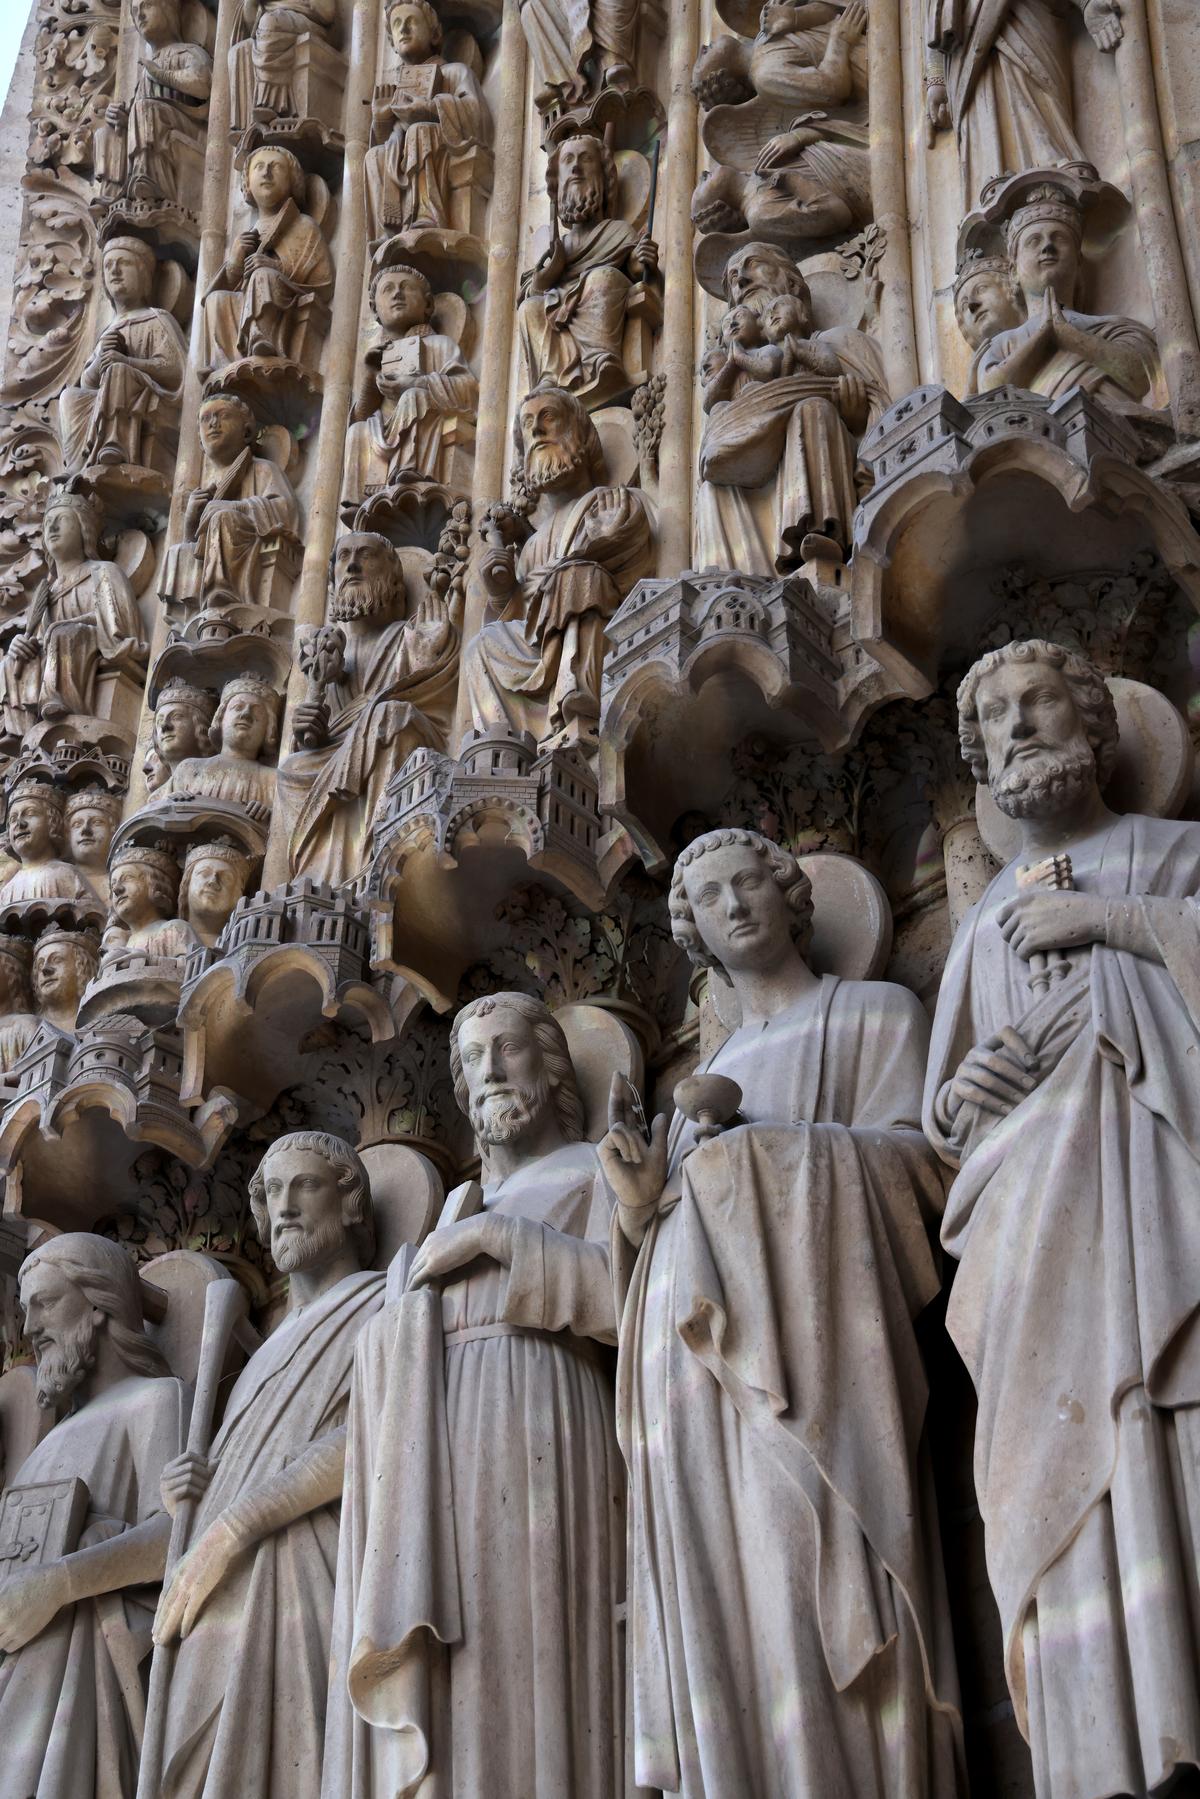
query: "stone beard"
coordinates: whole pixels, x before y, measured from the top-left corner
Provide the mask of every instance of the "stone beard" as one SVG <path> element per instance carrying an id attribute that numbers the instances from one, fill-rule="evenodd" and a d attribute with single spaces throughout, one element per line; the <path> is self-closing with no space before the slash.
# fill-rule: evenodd
<path id="1" fill-rule="evenodd" d="M 95 1345 L 99 1327 L 90 1315 L 75 1325 L 61 1327 L 56 1337 L 37 1350 L 36 1386 L 39 1405 L 48 1410 L 58 1410 L 76 1393 L 95 1363 Z"/>

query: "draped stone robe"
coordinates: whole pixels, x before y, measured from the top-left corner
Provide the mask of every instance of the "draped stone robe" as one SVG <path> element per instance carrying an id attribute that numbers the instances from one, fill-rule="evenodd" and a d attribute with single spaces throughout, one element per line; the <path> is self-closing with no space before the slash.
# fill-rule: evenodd
<path id="1" fill-rule="evenodd" d="M 33 712 L 41 713 L 48 704 L 66 714 L 93 715 L 96 702 L 96 682 L 103 669 L 117 669 L 136 679 L 145 665 L 148 651 L 130 579 L 116 563 L 89 559 L 64 574 L 55 573 L 39 588 L 23 630 L 39 642 L 41 657 L 21 666 L 9 652 L 0 659 L 0 687 L 6 718 L 18 734 L 25 729 Z"/>
<path id="2" fill-rule="evenodd" d="M 581 70 L 595 49 L 606 52 L 610 57 L 632 62 L 639 0 L 519 0 L 521 21 L 536 69 L 540 90 L 552 92 L 565 104 L 581 99 L 588 89 Z"/>
<path id="3" fill-rule="evenodd" d="M 637 234 L 624 220 L 617 218 L 564 227 L 561 234 L 567 265 L 558 285 L 543 293 L 526 292 L 518 311 L 518 330 L 530 388 L 545 379 L 572 391 L 581 388 L 621 362 L 626 307 L 632 283 L 623 266 L 637 242 Z"/>
<path id="4" fill-rule="evenodd" d="M 372 825 L 382 810 L 386 787 L 414 748 L 444 749 L 455 702 L 459 636 L 447 623 L 427 626 L 402 618 L 367 633 L 358 621 L 348 626 L 341 678 L 327 690 L 331 742 L 316 749 L 296 751 L 279 766 L 279 793 L 291 816 L 290 847 L 292 872 L 318 871 L 321 879 L 336 884 L 357 875 L 363 864 Z"/>
<path id="5" fill-rule="evenodd" d="M 475 727 L 484 730 L 503 724 L 516 736 L 528 730 L 539 740 L 574 714 L 598 716 L 605 624 L 637 580 L 651 571 L 653 539 L 649 504 L 638 488 L 598 488 L 552 511 L 522 547 L 517 561 L 518 597 L 504 616 L 485 625 L 463 651 L 463 672 Z M 623 529 L 615 544 L 611 539 L 613 508 Z M 524 615 L 511 616 L 521 606 Z"/>
<path id="6" fill-rule="evenodd" d="M 1076 887 L 1140 909 L 1162 954 L 1163 964 L 1098 945 L 1068 952 L 1068 976 L 1034 997 L 1027 965 L 1008 948 L 994 920 L 997 907 L 1016 890 L 1010 863 L 961 925 L 942 979 L 926 1089 L 926 1130 L 946 1160 L 961 1167 L 947 1202 L 942 1241 L 959 1262 L 947 1322 L 979 1393 L 975 1475 L 1014 1706 L 1032 1747 L 1039 1799 L 1087 1799 L 1152 1790 L 1177 1766 L 1200 1766 L 1200 1696 L 1195 1677 L 1200 1584 L 1193 1547 L 1200 1535 L 1200 1101 L 1200 826 L 1129 815 L 1071 852 Z M 968 1050 L 1006 1024 L 1018 1030 L 1041 1060 L 1039 1086 L 993 1129 L 968 1106 L 950 1129 L 937 1097 Z"/>
<path id="7" fill-rule="evenodd" d="M 333 292 L 334 272 L 328 246 L 319 225 L 289 197 L 274 215 L 261 215 L 256 221 L 260 252 L 268 252 L 276 264 L 245 274 L 237 287 L 226 264 L 204 302 L 202 353 L 204 366 L 211 368 L 245 355 L 265 353 L 281 357 L 294 353 L 297 331 L 307 319 L 324 320 L 322 309 Z M 260 337 L 271 343 L 270 352 L 255 347 Z"/>
<path id="8" fill-rule="evenodd" d="M 296 541 L 301 517 L 294 490 L 279 468 L 269 459 L 255 457 L 248 446 L 225 468 L 212 467 L 206 460 L 202 478 L 212 497 L 199 523 L 194 553 L 200 570 L 200 598 L 205 605 L 258 604 L 265 550 L 273 542 L 277 549 L 282 539 Z"/>
<path id="9" fill-rule="evenodd" d="M 456 340 L 421 324 L 400 340 L 384 341 L 366 352 L 382 404 L 369 418 L 352 424 L 347 434 L 343 497 L 348 504 L 362 502 L 369 490 L 384 487 L 404 470 L 413 471 L 431 481 L 445 482 L 450 477 L 454 438 L 462 442 L 473 429 L 479 401 L 479 386 Z"/>
<path id="10" fill-rule="evenodd" d="M 620 1790 L 620 1685 L 615 1608 L 621 1596 L 624 1534 L 623 1482 L 614 1429 L 611 1376 L 601 1346 L 616 1339 L 608 1256 L 609 1210 L 592 1146 L 574 1143 L 540 1159 L 488 1192 L 486 1205 L 517 1225 L 511 1269 L 482 1260 L 442 1287 L 403 1293 L 367 1328 L 356 1356 L 348 1445 L 323 1799 L 612 1799 Z M 402 1291 L 407 1258 L 388 1277 Z"/>
<path id="11" fill-rule="evenodd" d="M 238 1557 L 173 1656 L 160 1799 L 313 1799 L 320 1781 L 338 1533 L 338 1507 L 325 1504 L 261 1538 Z M 193 1545 L 227 1506 L 279 1475 L 314 1446 L 344 1429 L 355 1339 L 382 1299 L 383 1276 L 366 1272 L 346 1277 L 313 1303 L 291 1312 L 247 1363 L 234 1387 L 210 1454 L 217 1471 L 197 1509 L 191 1540 Z"/>
<path id="12" fill-rule="evenodd" d="M 429 99 L 436 118 L 394 129 L 385 142 L 368 151 L 365 164 L 369 231 L 372 240 L 419 226 L 448 229 L 451 225 L 449 175 L 451 152 L 475 143 L 486 143 L 490 136 L 490 117 L 478 79 L 468 65 L 433 57 Z M 417 76 L 431 65 L 426 63 L 413 71 Z"/>
<path id="13" fill-rule="evenodd" d="M 80 469 L 102 458 L 136 465 L 145 462 L 150 453 L 145 440 L 153 432 L 164 456 L 172 455 L 177 445 L 179 412 L 188 349 L 177 321 L 162 308 L 143 308 L 115 317 L 109 329 L 119 331 L 127 361 L 101 369 L 102 343 L 82 370 L 79 387 L 65 389 L 58 401 L 66 467 Z"/>
<path id="14" fill-rule="evenodd" d="M 133 1799 L 145 1717 L 142 1663 L 149 1657 L 157 1586 L 131 1588 L 65 1606 L 36 1638 L 18 1652 L 0 1658 L 0 1791 L 21 1799 Z M 78 1478 L 87 1485 L 90 1504 L 78 1548 L 89 1548 L 149 1519 L 163 1508 L 159 1490 L 162 1469 L 183 1449 L 184 1395 L 179 1380 L 132 1375 L 58 1423 L 18 1470 L 9 1485 L 27 1486 Z"/>
<path id="15" fill-rule="evenodd" d="M 926 41 L 945 55 L 945 79 L 952 122 L 957 136 L 965 208 L 977 205 L 984 182 L 997 175 L 1086 159 L 1073 129 L 1070 70 L 1060 0 L 926 0 Z"/>
<path id="16" fill-rule="evenodd" d="M 763 1028 L 738 1030 L 707 1065 L 741 1084 L 743 1124 L 696 1148 L 693 1127 L 675 1115 L 667 1193 L 636 1258 L 614 1222 L 613 1269 L 624 1298 L 618 1374 L 618 1425 L 631 1483 L 629 1635 L 637 1780 L 689 1799 L 943 1799 L 961 1789 L 957 1686 L 923 1437 L 927 1389 L 911 1322 L 939 1288 L 925 1223 L 940 1203 L 941 1181 L 915 1127 L 928 1026 L 915 996 L 893 985 L 825 980 Z"/>

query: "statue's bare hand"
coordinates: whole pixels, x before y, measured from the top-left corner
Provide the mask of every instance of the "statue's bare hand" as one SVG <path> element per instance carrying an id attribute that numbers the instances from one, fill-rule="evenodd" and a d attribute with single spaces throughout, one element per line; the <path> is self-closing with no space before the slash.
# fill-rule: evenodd
<path id="1" fill-rule="evenodd" d="M 868 21 L 867 7 L 863 0 L 850 0 L 850 3 L 833 23 L 830 30 L 830 40 L 849 46 L 858 41 L 866 32 Z"/>
<path id="2" fill-rule="evenodd" d="M 635 279 L 653 277 L 659 270 L 660 254 L 657 242 L 647 234 L 643 234 L 636 243 L 630 256 L 629 265 L 629 272 Z"/>
<path id="3" fill-rule="evenodd" d="M 547 251 L 539 260 L 530 279 L 532 290 L 538 293 L 544 293 L 557 284 L 567 269 L 567 259 L 564 247 L 560 239 L 556 237 Z"/>
<path id="4" fill-rule="evenodd" d="M 1113 52 L 1123 39 L 1123 31 L 1118 0 L 1087 0 L 1084 10 L 1084 22 L 1097 47 L 1104 52 Z"/>
<path id="5" fill-rule="evenodd" d="M 33 637 L 23 632 L 16 635 L 10 642 L 9 653 L 19 666 L 24 666 L 38 659 L 40 653 L 38 641 Z"/>
<path id="6" fill-rule="evenodd" d="M 328 707 L 322 702 L 302 702 L 296 706 L 293 716 L 293 730 L 296 741 L 308 748 L 317 749 L 328 743 L 330 722 Z"/>
<path id="7" fill-rule="evenodd" d="M 1026 962 L 1035 954 L 1057 949 L 1067 949 L 1106 940 L 1107 905 L 1103 897 L 1085 893 L 1029 888 L 1002 904 L 996 914 L 996 922 L 1009 947 Z"/>
<path id="8" fill-rule="evenodd" d="M 232 1563 L 246 1546 L 224 1518 L 217 1517 L 180 1563 L 161 1597 L 154 1624 L 153 1637 L 156 1645 L 164 1645 L 188 1635 L 203 1607 L 225 1578 Z"/>
<path id="9" fill-rule="evenodd" d="M 866 386 L 862 378 L 852 372 L 839 376 L 837 393 L 839 411 L 850 430 L 858 431 L 865 425 L 868 409 L 868 400 Z"/>
<path id="10" fill-rule="evenodd" d="M 516 585 L 515 559 L 511 548 L 497 547 L 485 550 L 479 565 L 480 576 L 486 589 L 493 597 L 503 599 L 511 595 Z"/>
<path id="11" fill-rule="evenodd" d="M 931 80 L 926 89 L 926 106 L 928 122 L 932 132 L 937 133 L 949 129 L 951 124 L 951 117 L 948 92 L 944 82 Z"/>
<path id="12" fill-rule="evenodd" d="M 110 128 L 117 131 L 123 131 L 126 125 L 127 115 L 127 109 L 122 103 L 114 103 L 107 108 L 105 114 L 105 121 Z"/>
<path id="13" fill-rule="evenodd" d="M 964 1058 L 951 1082 L 945 1108 L 952 1120 L 965 1104 L 970 1103 L 985 1111 L 1004 1118 L 1038 1085 L 1038 1058 L 1015 1030 L 1007 1026 L 973 1048 Z"/>
<path id="14" fill-rule="evenodd" d="M 180 1503 L 198 1501 L 206 1492 L 215 1471 L 215 1465 L 206 1458 L 193 1451 L 185 1451 L 166 1465 L 160 1478 L 160 1491 L 166 1511 L 173 1517 Z"/>
<path id="15" fill-rule="evenodd" d="M 500 1215 L 485 1212 L 438 1228 L 423 1243 L 414 1260 L 408 1279 L 408 1288 L 412 1289 L 452 1275 L 473 1261 L 484 1257 L 503 1266 L 511 1265 L 513 1250 L 512 1220 Z"/>
<path id="16" fill-rule="evenodd" d="M 9 1576 L 0 1589 L 0 1653 L 15 1653 L 42 1633 L 70 1598 L 66 1570 L 60 1561 L 45 1565 L 19 1569 Z"/>
<path id="17" fill-rule="evenodd" d="M 657 1207 L 666 1183 L 668 1120 L 664 1114 L 657 1115 L 653 1121 L 648 1142 L 634 1115 L 631 1089 L 622 1075 L 614 1074 L 610 1090 L 608 1131 L 597 1147 L 603 1172 L 622 1209 L 634 1213 L 650 1214 Z"/>

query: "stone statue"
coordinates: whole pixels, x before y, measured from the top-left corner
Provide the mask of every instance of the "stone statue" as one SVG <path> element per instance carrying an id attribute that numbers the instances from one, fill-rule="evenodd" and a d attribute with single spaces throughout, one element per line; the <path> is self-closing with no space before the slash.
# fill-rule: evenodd
<path id="1" fill-rule="evenodd" d="M 152 246 L 135 237 L 118 237 L 108 240 L 103 253 L 103 287 L 115 314 L 81 373 L 79 386 L 64 390 L 59 403 L 64 459 L 68 470 L 109 463 L 143 466 L 169 473 L 178 445 L 179 412 L 188 351 L 180 327 L 168 311 L 150 305 L 158 262 Z"/>
<path id="2" fill-rule="evenodd" d="M 958 144 L 964 211 L 976 204 L 987 181 L 1000 174 L 1085 160 L 1074 129 L 1069 58 L 1062 22 L 1064 8 L 1059 0 L 925 0 L 927 114 L 934 132 L 953 126 Z M 1113 50 L 1123 35 L 1119 0 L 1074 0 L 1095 43 L 1103 52 Z"/>
<path id="3" fill-rule="evenodd" d="M 213 947 L 246 889 L 252 866 L 251 859 L 227 837 L 194 844 L 187 850 L 179 896 L 179 917 L 190 927 L 200 944 Z"/>
<path id="4" fill-rule="evenodd" d="M 20 781 L 9 793 L 5 827 L 7 842 L 21 867 L 0 887 L 0 908 L 29 901 L 64 899 L 89 902 L 95 908 L 99 897 L 73 864 L 64 860 L 61 855 L 66 835 L 64 794 L 46 782 L 28 779 Z"/>
<path id="5" fill-rule="evenodd" d="M 426 590 L 411 617 L 404 612 L 404 576 L 399 556 L 385 537 L 355 532 L 338 538 L 333 557 L 333 592 L 328 615 L 343 639 L 322 700 L 299 703 L 292 718 L 298 740 L 307 746 L 287 758 L 279 771 L 280 790 L 291 814 L 290 853 L 292 871 L 337 884 L 353 878 L 364 865 L 373 821 L 379 816 L 388 783 L 416 747 L 445 748 L 453 714 L 458 664 L 458 638 L 445 606 Z"/>
<path id="6" fill-rule="evenodd" d="M 241 21 L 250 36 L 230 50 L 231 112 L 236 127 L 244 130 L 252 124 L 269 125 L 280 119 L 294 119 L 300 113 L 293 87 L 299 42 L 307 36 L 327 45 L 338 16 L 337 0 L 241 0 Z"/>
<path id="7" fill-rule="evenodd" d="M 453 1023 L 451 1063 L 458 1103 L 471 1120 L 482 1161 L 482 1189 L 468 1185 L 446 1203 L 458 1218 L 437 1228 L 411 1260 L 406 1289 L 368 1326 L 356 1357 L 332 1662 L 333 1672 L 323 1794 L 385 1799 L 429 1788 L 462 1794 L 570 1794 L 572 1799 L 607 1799 L 620 1790 L 615 1605 L 620 1595 L 624 1540 L 623 1485 L 614 1433 L 612 1389 L 599 1345 L 614 1341 L 614 1310 L 607 1249 L 610 1213 L 592 1146 L 583 1140 L 583 1109 L 566 1040 L 547 1007 L 523 994 L 502 993 L 466 1006 Z M 395 1544 L 396 1519 L 404 1519 L 405 1549 L 380 1556 L 377 1545 Z M 537 1705 L 513 1701 L 514 1692 L 537 1695 Z"/>
<path id="8" fill-rule="evenodd" d="M 256 676 L 235 677 L 226 683 L 209 731 L 214 750 L 207 756 L 184 759 L 175 765 L 167 782 L 158 790 L 157 799 L 217 800 L 242 808 L 250 818 L 262 823 L 268 822 L 275 791 L 276 769 L 259 760 L 263 755 L 273 756 L 278 746 L 279 697 L 269 684 Z"/>
<path id="9" fill-rule="evenodd" d="M 100 943 L 92 930 L 71 930 L 54 925 L 41 932 L 35 943 L 32 980 L 34 999 L 41 1017 L 59 1030 L 73 1034 L 80 998 L 97 973 L 100 957 Z"/>
<path id="10" fill-rule="evenodd" d="M 693 71 L 693 89 L 705 109 L 742 102 L 754 96 L 799 109 L 834 106 L 866 98 L 867 64 L 864 36 L 868 17 L 865 0 L 853 0 L 841 7 L 824 0 L 803 0 L 798 6 L 770 0 L 761 9 L 758 35 L 749 47 L 741 39 L 725 36 L 703 49 Z"/>
<path id="11" fill-rule="evenodd" d="M 606 623 L 638 579 L 652 572 L 653 526 L 649 504 L 639 488 L 606 485 L 602 444 L 580 399 L 549 384 L 530 393 L 519 408 L 516 433 L 525 486 L 534 505 L 532 533 L 519 550 L 495 540 L 484 552 L 480 575 L 501 616 L 485 625 L 463 651 L 463 675 L 476 730 L 507 727 L 514 736 L 529 730 L 539 742 L 567 727 L 593 733 L 597 726 Z"/>
<path id="12" fill-rule="evenodd" d="M 35 718 L 56 719 L 73 714 L 91 716 L 95 711 L 100 674 L 115 670 L 140 683 L 148 655 L 132 585 L 118 563 L 98 559 L 100 521 L 98 505 L 84 495 L 60 491 L 47 502 L 42 537 L 50 573 L 40 586 L 26 617 L 0 657 L 0 683 L 6 736 L 19 738 Z"/>
<path id="13" fill-rule="evenodd" d="M 1193 1626 L 1200 1589 L 1192 1543 L 1200 1529 L 1200 1498 L 1191 1476 L 1200 1457 L 1196 1290 L 1200 1262 L 1199 1141 L 1192 1070 L 1200 1053 L 1196 896 L 1200 893 L 1200 825 L 1111 812 L 1102 797 L 1119 739 L 1114 701 L 1097 669 L 1052 642 L 1013 642 L 977 661 L 958 691 L 963 757 L 1019 829 L 1022 847 L 959 926 L 939 992 L 925 1097 L 926 1132 L 956 1176 L 947 1203 L 941 1240 L 959 1262 L 946 1320 L 980 1397 L 974 1461 L 990 1578 L 1003 1625 L 1006 1670 L 1019 1722 L 1031 1745 L 1038 1799 L 1159 1791 L 1174 1772 L 1200 1767 Z"/>
<path id="14" fill-rule="evenodd" d="M 210 731 L 217 703 L 216 695 L 177 676 L 165 684 L 154 706 L 152 751 L 156 759 L 153 779 L 147 778 L 148 790 L 154 792 L 165 784 L 176 766 L 186 760 L 206 758 L 212 751 Z"/>
<path id="15" fill-rule="evenodd" d="M 976 359 L 977 388 L 983 393 L 1007 384 L 1055 399 L 1077 385 L 1135 423 L 1153 402 L 1162 377 L 1154 331 L 1137 321 L 1119 316 L 1092 316 L 1073 309 L 1082 263 L 1083 213 L 1076 199 L 1066 187 L 1054 182 L 1052 171 L 1044 183 L 1028 191 L 1007 222 L 1006 239 L 1013 280 L 1022 298 L 1026 319 L 995 334 Z"/>
<path id="16" fill-rule="evenodd" d="M 890 405 L 880 351 L 868 335 L 845 325 L 813 331 L 810 289 L 791 258 L 773 244 L 745 244 L 728 263 L 723 284 L 729 307 L 721 326 L 720 345 L 705 365 L 704 402 L 706 421 L 701 444 L 697 522 L 700 565 L 743 567 L 750 572 L 789 571 L 819 552 L 841 560 L 849 552 L 858 497 L 857 442 Z M 743 493 L 774 479 L 775 542 L 764 545 Z"/>
<path id="17" fill-rule="evenodd" d="M 109 898 L 108 875 L 108 854 L 114 832 L 121 819 L 123 807 L 123 797 L 94 786 L 75 790 L 67 797 L 64 812 L 67 846 L 73 861 L 85 881 L 106 904 Z"/>
<path id="18" fill-rule="evenodd" d="M 145 1715 L 140 1665 L 147 1656 L 155 1586 L 163 1574 L 170 1527 L 159 1493 L 160 1473 L 182 1447 L 184 1392 L 145 1332 L 139 1283 L 132 1258 L 122 1245 L 85 1232 L 52 1237 L 25 1259 L 17 1276 L 28 1336 L 36 1354 L 38 1400 L 63 1416 L 12 1477 L 8 1489 L 26 1489 L 33 1537 L 43 1534 L 25 1560 L 8 1561 L 0 1589 L 0 1723 L 4 1736 L 5 1790 L 46 1799 L 79 1799 L 94 1793 L 133 1794 Z M 82 1482 L 84 1514 L 73 1535 L 68 1514 L 52 1515 L 54 1487 Z M 39 1520 L 35 1508 L 39 1489 L 47 1509 Z"/>
<path id="19" fill-rule="evenodd" d="M 546 181 L 553 222 L 552 244 L 533 269 L 522 275 L 518 330 L 530 387 L 546 380 L 573 391 L 585 392 L 590 406 L 600 406 L 632 383 L 624 368 L 622 349 L 627 312 L 635 283 L 658 281 L 658 247 L 646 232 L 640 235 L 618 215 L 618 171 L 613 153 L 600 136 L 582 132 L 557 143 L 548 156 Z"/>
<path id="20" fill-rule="evenodd" d="M 470 490 L 469 449 L 473 444 L 480 389 L 456 339 L 440 332 L 432 322 L 436 297 L 429 281 L 415 269 L 395 264 L 377 271 L 370 284 L 370 302 L 382 336 L 368 348 L 346 443 L 343 503 L 346 509 L 357 505 L 369 494 L 407 475 Z"/>
<path id="21" fill-rule="evenodd" d="M 598 1153 L 618 1203 L 617 1286 L 626 1289 L 618 1377 L 618 1419 L 632 1486 L 630 1626 L 636 1776 L 640 1784 L 684 1795 L 841 1792 L 859 1799 L 960 1793 L 961 1727 L 949 1626 L 921 1438 L 928 1393 L 911 1321 L 940 1285 L 924 1223 L 941 1190 L 916 1124 L 928 1026 L 918 1000 L 904 987 L 814 976 L 803 958 L 812 919 L 811 886 L 793 856 L 753 832 L 728 829 L 701 836 L 678 859 L 671 888 L 672 933 L 696 964 L 724 972 L 740 1002 L 742 1024 L 700 1070 L 737 1083 L 741 1107 L 729 1131 L 710 1140 L 681 1114 L 657 1118 L 648 1143 L 614 1083 L 610 1130 Z"/>
<path id="22" fill-rule="evenodd" d="M 32 962 L 32 944 L 25 938 L 5 933 L 0 935 L 0 1075 L 8 1075 L 35 1037 L 41 1022 L 34 1011 L 30 982 Z"/>
<path id="23" fill-rule="evenodd" d="M 803 245 L 811 241 L 847 235 L 871 223 L 874 211 L 870 181 L 869 133 L 860 125 L 797 122 L 790 130 L 771 136 L 758 154 L 752 171 L 721 165 L 703 174 L 693 194 L 691 217 L 700 234 L 757 232 L 770 239 Z"/>
<path id="24" fill-rule="evenodd" d="M 197 568 L 200 602 L 205 610 L 259 603 L 266 558 L 285 542 L 298 545 L 301 521 L 298 501 L 290 482 L 272 460 L 253 454 L 259 426 L 249 405 L 235 394 L 217 391 L 204 398 L 198 414 L 203 456 L 200 486 L 189 495 L 182 525 Z"/>
<path id="25" fill-rule="evenodd" d="M 979 364 L 993 338 L 1002 333 L 1014 331 L 1026 321 L 1025 299 L 1017 286 L 1008 256 L 986 254 L 980 250 L 966 252 L 960 260 L 956 274 L 954 293 L 955 318 L 961 334 L 973 353 L 966 388 L 968 396 L 979 392 Z"/>
<path id="26" fill-rule="evenodd" d="M 601 84 L 622 89 L 633 86 L 638 0 L 533 0 L 519 0 L 521 19 L 535 69 L 535 104 L 542 110 L 564 110 L 585 99 L 590 91 L 585 68 L 592 63 Z"/>
<path id="27" fill-rule="evenodd" d="M 447 229 L 451 226 L 450 176 L 452 156 L 473 146 L 490 144 L 493 123 L 476 74 L 465 63 L 444 61 L 439 53 L 443 38 L 442 26 L 429 0 L 390 0 L 386 10 L 388 35 L 398 62 L 391 81 L 376 89 L 373 107 L 374 132 L 382 140 L 366 154 L 367 223 L 372 240 L 417 228 Z"/>
<path id="28" fill-rule="evenodd" d="M 177 916 L 181 866 L 169 846 L 156 847 L 125 843 L 113 858 L 110 873 L 110 920 L 101 943 L 106 956 L 135 950 L 158 961 L 184 957 L 196 938 Z"/>
<path id="29" fill-rule="evenodd" d="M 204 302 L 203 365 L 207 372 L 240 356 L 302 359 L 303 340 L 311 323 L 322 332 L 334 281 L 332 260 L 320 225 L 304 209 L 308 185 L 304 170 L 292 152 L 269 144 L 256 148 L 246 160 L 242 177 L 243 195 L 254 212 L 254 224 L 236 238 Z M 274 8 L 261 16 L 270 19 L 286 9 Z"/>
<path id="30" fill-rule="evenodd" d="M 348 1401 L 355 1340 L 383 1297 L 383 1276 L 369 1272 L 375 1249 L 368 1173 L 353 1148 L 324 1132 L 302 1131 L 280 1137 L 268 1150 L 249 1187 L 255 1225 L 288 1283 L 288 1314 L 243 1368 L 230 1394 L 208 1458 L 185 1452 L 163 1474 L 163 1496 L 172 1512 L 183 1499 L 198 1501 L 190 1547 L 164 1589 L 154 1629 L 156 1646 L 176 1643 L 165 1730 L 161 1799 L 316 1799 L 319 1794 Z"/>
<path id="31" fill-rule="evenodd" d="M 194 204 L 197 184 L 191 170 L 202 164 L 213 69 L 211 57 L 201 45 L 183 41 L 181 0 L 132 0 L 132 20 L 143 41 L 132 101 L 110 105 L 96 137 L 97 171 L 112 199 L 126 194 L 136 202 Z"/>

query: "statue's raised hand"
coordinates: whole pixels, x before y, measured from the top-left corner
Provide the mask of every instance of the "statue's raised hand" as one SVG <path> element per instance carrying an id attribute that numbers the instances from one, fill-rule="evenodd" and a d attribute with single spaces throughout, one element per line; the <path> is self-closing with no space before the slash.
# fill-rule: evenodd
<path id="1" fill-rule="evenodd" d="M 1118 0 L 1087 0 L 1083 13 L 1085 25 L 1098 48 L 1106 52 L 1114 51 L 1123 39 L 1123 31 Z"/>
<path id="2" fill-rule="evenodd" d="M 613 1075 L 609 1098 L 609 1129 L 597 1148 L 603 1172 L 623 1212 L 631 1214 L 634 1220 L 647 1223 L 657 1207 L 666 1183 L 668 1121 L 664 1113 L 655 1116 L 648 1139 L 639 1122 L 636 1096 L 625 1077 L 618 1073 Z"/>

